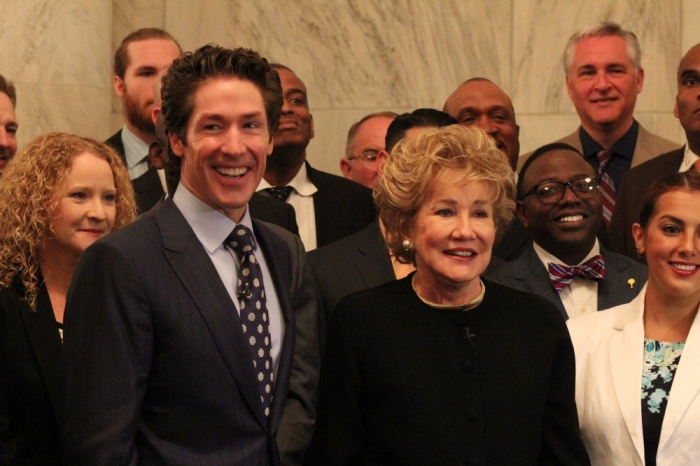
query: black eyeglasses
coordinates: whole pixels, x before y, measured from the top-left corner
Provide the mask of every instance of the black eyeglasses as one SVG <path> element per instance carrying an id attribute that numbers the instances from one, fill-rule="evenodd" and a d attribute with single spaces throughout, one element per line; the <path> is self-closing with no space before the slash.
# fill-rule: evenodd
<path id="1" fill-rule="evenodd" d="M 551 181 L 538 184 L 534 186 L 527 192 L 520 197 L 520 200 L 534 193 L 540 201 L 545 204 L 554 204 L 559 202 L 563 197 L 567 187 L 571 188 L 572 192 L 580 199 L 590 199 L 597 195 L 599 187 L 598 181 L 593 177 L 584 177 L 568 182 L 563 182 Z"/>
<path id="2" fill-rule="evenodd" d="M 368 149 L 362 153 L 357 156 L 348 157 L 348 160 L 352 160 L 359 159 L 362 165 L 366 168 L 374 168 L 376 163 L 377 157 L 379 152 L 378 150 Z"/>

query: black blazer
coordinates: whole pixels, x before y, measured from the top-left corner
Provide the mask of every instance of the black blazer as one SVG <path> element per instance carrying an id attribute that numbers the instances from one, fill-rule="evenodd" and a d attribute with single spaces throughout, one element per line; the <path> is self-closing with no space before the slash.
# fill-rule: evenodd
<path id="1" fill-rule="evenodd" d="M 631 169 L 624 175 L 617 193 L 615 207 L 609 229 L 610 246 L 613 251 L 643 263 L 643 258 L 637 255 L 634 240 L 632 236 L 632 225 L 639 221 L 639 215 L 643 199 L 650 184 L 668 175 L 678 172 L 683 161 L 684 155 L 684 147 L 661 155 Z"/>
<path id="2" fill-rule="evenodd" d="M 61 448 L 58 424 L 60 409 L 60 385 L 59 380 L 62 345 L 56 321 L 46 288 L 42 285 L 39 290 L 36 311 L 32 311 L 24 298 L 24 287 L 17 278 L 11 287 L 0 290 L 0 345 L 2 353 L 0 357 L 0 465 L 61 465 Z"/>
<path id="3" fill-rule="evenodd" d="M 156 169 L 151 166 L 143 175 L 131 180 L 134 189 L 138 213 L 144 213 L 151 209 L 162 197 L 165 193 L 163 189 L 161 181 Z M 125 151 L 121 136 L 121 129 L 104 142 L 113 147 L 122 158 L 123 161 L 126 165 Z"/>
<path id="4" fill-rule="evenodd" d="M 361 230 L 370 224 L 376 216 L 372 194 L 371 190 L 353 181 L 314 169 L 306 161 L 306 166 L 309 179 L 317 188 L 317 192 L 313 194 L 317 241 L 317 247 L 321 247 L 350 235 Z"/>
<path id="5" fill-rule="evenodd" d="M 371 290 L 351 295 L 339 303 L 332 320 L 322 366 L 317 424 L 308 464 L 325 465 L 446 465 L 469 464 L 492 465 L 589 465 L 580 435 L 574 398 L 575 378 L 574 352 L 565 324 L 551 304 L 539 297 L 487 282 L 485 298 L 480 306 L 467 312 L 434 309 L 423 304 L 411 289 L 411 276 Z"/>
<path id="6" fill-rule="evenodd" d="M 255 235 L 267 261 L 280 303 L 285 328 L 274 386 L 274 401 L 268 418 L 262 410 L 255 373 L 237 312 L 208 254 L 173 201 L 168 199 L 159 211 L 97 241 L 81 255 L 67 299 L 62 371 L 64 394 L 63 446 L 67 464 L 171 464 L 280 465 L 280 458 L 276 439 L 283 417 L 307 409 L 306 420 L 289 421 L 298 428 L 312 426 L 315 394 L 300 393 L 290 376 L 293 370 L 307 377 L 306 386 L 314 386 L 318 350 L 307 339 L 295 343 L 297 313 L 304 316 L 304 324 L 315 335 L 315 292 L 304 271 L 304 252 L 299 239 L 280 228 L 253 219 Z"/>
<path id="7" fill-rule="evenodd" d="M 333 311 L 341 300 L 352 293 L 377 287 L 396 279 L 390 255 L 379 227 L 379 221 L 376 220 L 363 230 L 324 247 L 309 252 L 307 257 L 321 296 L 322 309 L 319 313 L 319 327 L 322 345 L 325 340 L 325 333 Z M 494 271 L 506 263 L 493 255 L 485 274 Z"/>
<path id="8" fill-rule="evenodd" d="M 626 304 L 636 297 L 647 280 L 647 267 L 621 255 L 609 252 L 601 244 L 600 253 L 604 259 L 606 266 L 606 280 L 598 284 L 598 310 L 604 310 L 622 304 Z M 486 276 L 487 279 L 518 290 L 535 294 L 548 300 L 558 308 L 564 319 L 568 319 L 568 315 L 558 294 L 551 284 L 548 271 L 539 258 L 532 245 L 518 258 L 495 272 Z M 633 285 L 628 284 L 630 279 L 634 280 Z"/>

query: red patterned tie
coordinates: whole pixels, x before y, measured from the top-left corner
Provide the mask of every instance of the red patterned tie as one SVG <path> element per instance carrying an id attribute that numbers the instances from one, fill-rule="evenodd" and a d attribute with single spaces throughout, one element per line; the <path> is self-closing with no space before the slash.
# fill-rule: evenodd
<path id="1" fill-rule="evenodd" d="M 548 270 L 551 282 L 556 291 L 559 292 L 566 288 L 574 277 L 578 277 L 586 279 L 593 280 L 600 282 L 604 280 L 606 275 L 604 261 L 602 255 L 596 255 L 579 266 L 569 266 L 550 262 L 548 265 Z"/>
<path id="2" fill-rule="evenodd" d="M 600 188 L 603 198 L 603 217 L 607 227 L 609 227 L 611 218 L 615 203 L 616 197 L 614 183 L 608 172 L 607 167 L 613 155 L 613 152 L 606 150 L 602 150 L 597 154 L 598 166 L 598 175 Z"/>

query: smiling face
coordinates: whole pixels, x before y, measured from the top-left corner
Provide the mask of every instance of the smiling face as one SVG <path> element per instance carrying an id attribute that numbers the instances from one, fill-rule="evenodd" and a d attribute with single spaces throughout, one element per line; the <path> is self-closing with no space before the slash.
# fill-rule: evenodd
<path id="1" fill-rule="evenodd" d="M 416 268 L 415 286 L 421 296 L 435 302 L 440 302 L 441 297 L 458 294 L 463 296 L 464 303 L 480 293 L 479 276 L 488 266 L 496 233 L 492 205 L 492 197 L 485 182 L 467 182 L 460 180 L 461 170 L 449 169 L 438 176 L 419 208 L 408 236 L 413 243 Z"/>
<path id="2" fill-rule="evenodd" d="M 305 86 L 301 80 L 292 72 L 286 69 L 280 68 L 275 69 L 279 75 L 284 99 L 280 121 L 278 129 L 274 136 L 274 143 L 276 147 L 283 147 L 288 145 L 306 147 L 314 136 L 314 129 L 313 118 L 309 111 L 307 94 Z"/>
<path id="3" fill-rule="evenodd" d="M 60 199 L 51 222 L 52 231 L 45 240 L 42 254 L 54 254 L 58 257 L 73 257 L 77 259 L 84 250 L 98 239 L 109 233 L 114 225 L 116 213 L 116 191 L 113 174 L 107 160 L 87 152 L 75 156 L 60 189 Z"/>
<path id="4" fill-rule="evenodd" d="M 677 76 L 678 89 L 674 114 L 679 120 L 686 133 L 691 148 L 694 152 L 700 150 L 700 46 L 696 46 L 691 49 L 683 58 L 680 63 Z"/>
<path id="5" fill-rule="evenodd" d="M 644 74 L 642 69 L 636 70 L 628 54 L 627 46 L 623 38 L 614 35 L 601 37 L 591 37 L 581 40 L 575 47 L 572 65 L 566 78 L 567 89 L 581 120 L 582 125 L 588 132 L 603 131 L 609 128 L 628 128 L 632 123 L 634 109 L 638 93 L 642 91 Z"/>
<path id="6" fill-rule="evenodd" d="M 554 204 L 546 204 L 541 202 L 534 193 L 517 202 L 516 210 L 518 217 L 525 227 L 529 229 L 535 242 L 544 249 L 569 265 L 578 264 L 589 252 L 594 245 L 602 214 L 602 199 L 600 193 L 589 199 L 580 199 L 566 186 L 562 199 Z M 585 177 L 596 177 L 593 168 L 576 152 L 559 149 L 545 153 L 531 163 L 524 175 L 522 182 L 522 192 L 527 193 L 536 185 L 549 181 L 568 182 Z"/>
<path id="7" fill-rule="evenodd" d="M 153 133 L 154 129 L 152 118 L 152 112 L 154 105 L 154 91 L 155 83 L 159 82 L 167 69 L 180 54 L 179 48 L 172 40 L 158 38 L 131 42 L 127 48 L 129 63 L 125 71 L 123 79 L 118 76 L 114 76 L 114 87 L 118 95 L 123 99 L 127 122 L 138 130 L 148 133 Z"/>
<path id="8" fill-rule="evenodd" d="M 0 175 L 11 158 L 15 155 L 17 148 L 17 144 L 16 135 L 18 127 L 15 110 L 9 97 L 4 93 L 0 91 Z"/>
<path id="9" fill-rule="evenodd" d="M 655 293 L 666 298 L 692 298 L 695 302 L 700 301 L 700 209 L 687 207 L 700 205 L 700 191 L 686 189 L 678 189 L 662 194 L 656 202 L 653 214 L 644 229 L 638 224 L 633 225 L 633 234 L 636 246 L 640 252 L 645 254 L 649 270 L 648 293 Z"/>
<path id="10" fill-rule="evenodd" d="M 520 152 L 519 135 L 519 127 L 516 122 L 513 106 L 510 98 L 494 83 L 484 80 L 475 80 L 464 83 L 448 98 L 445 104 L 445 112 L 456 119 L 463 126 L 474 126 L 484 130 L 496 141 L 497 146 L 507 157 L 512 168 L 515 169 Z"/>
<path id="11" fill-rule="evenodd" d="M 187 125 L 185 146 L 175 134 L 169 134 L 172 152 L 182 158 L 181 173 L 181 182 L 191 193 L 211 207 L 221 212 L 235 222 L 239 222 L 245 212 L 246 206 L 265 172 L 266 159 L 272 150 L 272 143 L 269 138 L 267 118 L 261 92 L 252 82 L 235 78 L 218 78 L 204 81 L 194 94 L 194 106 Z"/>

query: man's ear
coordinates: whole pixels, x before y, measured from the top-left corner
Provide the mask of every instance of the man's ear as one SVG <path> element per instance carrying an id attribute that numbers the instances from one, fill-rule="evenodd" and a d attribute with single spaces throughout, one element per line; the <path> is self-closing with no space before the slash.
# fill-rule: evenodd
<path id="1" fill-rule="evenodd" d="M 184 154 L 184 150 L 185 144 L 182 143 L 180 139 L 176 134 L 172 133 L 168 133 L 168 137 L 170 144 L 171 152 L 178 157 L 182 157 Z"/>
<path id="2" fill-rule="evenodd" d="M 521 222 L 526 229 L 529 225 L 527 219 L 526 212 L 526 208 L 523 201 L 516 201 L 516 206 L 515 213 L 520 222 Z"/>
<path id="3" fill-rule="evenodd" d="M 126 88 L 124 80 L 118 76 L 115 75 L 113 79 L 113 84 L 115 91 L 120 98 L 123 98 L 126 92 Z"/>
<path id="4" fill-rule="evenodd" d="M 310 137 L 312 140 L 315 136 L 315 129 L 314 124 L 313 115 L 310 114 L 309 116 L 310 116 Z"/>
<path id="5" fill-rule="evenodd" d="M 344 157 L 340 159 L 340 168 L 345 178 L 350 179 L 352 179 L 352 169 L 351 165 L 350 160 L 345 157 Z"/>
<path id="6" fill-rule="evenodd" d="M 385 150 L 380 150 L 377 155 L 376 162 L 376 166 L 378 175 L 380 178 L 383 174 L 383 172 L 384 166 L 389 156 L 389 153 Z"/>
<path id="7" fill-rule="evenodd" d="M 149 147 L 149 152 L 147 156 L 148 162 L 150 166 L 159 169 L 164 169 L 164 163 L 162 157 L 163 150 L 159 142 L 155 141 Z"/>

